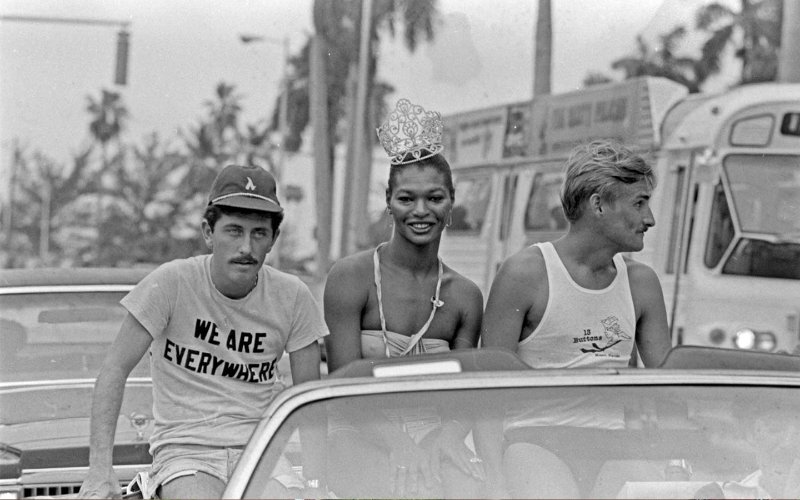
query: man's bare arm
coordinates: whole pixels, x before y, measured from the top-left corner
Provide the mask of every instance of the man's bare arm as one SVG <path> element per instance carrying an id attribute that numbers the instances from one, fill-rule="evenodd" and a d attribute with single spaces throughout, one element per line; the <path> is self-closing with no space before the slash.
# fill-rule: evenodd
<path id="1" fill-rule="evenodd" d="M 644 366 L 650 368 L 659 366 L 671 348 L 671 342 L 664 299 L 660 282 L 654 270 L 643 264 L 629 261 L 629 279 L 637 316 L 636 337 L 636 344 Z"/>
<path id="2" fill-rule="evenodd" d="M 529 310 L 533 307 L 532 296 L 532 287 L 535 276 L 530 270 L 530 258 L 522 251 L 506 261 L 499 270 L 492 284 L 489 295 L 481 329 L 481 347 L 500 347 L 516 352 Z M 491 408 L 477 420 L 473 429 L 476 451 L 484 462 L 486 478 L 487 494 L 494 497 L 505 497 L 505 481 L 502 473 L 503 441 L 503 423 L 504 411 L 500 408 Z"/>
<path id="3" fill-rule="evenodd" d="M 483 319 L 481 330 L 481 339 L 483 347 L 500 347 L 516 352 L 525 322 L 526 316 L 532 306 L 532 291 L 535 279 L 529 264 L 529 257 L 519 253 L 508 259 L 501 267 L 492 283 Z"/>
<path id="4" fill-rule="evenodd" d="M 301 446 L 304 450 L 303 455 L 303 474 L 306 480 L 320 480 L 322 484 L 326 483 L 324 474 L 326 458 L 322 453 L 327 433 L 327 420 L 322 406 L 318 405 L 311 411 L 304 413 L 305 421 L 301 423 L 299 430 Z M 320 354 L 318 342 L 314 341 L 310 344 L 289 354 L 293 383 L 296 385 L 301 383 L 320 379 Z"/>
<path id="5" fill-rule="evenodd" d="M 82 498 L 104 498 L 117 497 L 121 494 L 118 481 L 112 467 L 114 439 L 117 423 L 127 378 L 135 366 L 140 361 L 152 342 L 152 338 L 147 331 L 131 314 L 127 314 L 121 326 L 118 334 L 109 351 L 96 381 L 93 396 L 90 430 L 90 469 L 78 496 Z"/>
<path id="6" fill-rule="evenodd" d="M 361 314 L 367 298 L 362 289 L 359 276 L 363 270 L 358 269 L 358 263 L 353 259 L 347 259 L 334 265 L 329 274 L 326 282 L 323 301 L 325 321 L 330 333 L 325 340 L 327 351 L 327 360 L 329 371 L 333 371 L 352 361 L 362 357 L 361 346 Z"/>

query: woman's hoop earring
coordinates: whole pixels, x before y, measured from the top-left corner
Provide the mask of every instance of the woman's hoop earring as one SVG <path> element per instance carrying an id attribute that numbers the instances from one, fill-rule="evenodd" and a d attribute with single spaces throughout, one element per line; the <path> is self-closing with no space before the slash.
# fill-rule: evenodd
<path id="1" fill-rule="evenodd" d="M 452 214 L 452 210 L 448 215 L 448 220 L 445 225 L 445 227 L 449 227 L 452 225 L 453 219 Z"/>

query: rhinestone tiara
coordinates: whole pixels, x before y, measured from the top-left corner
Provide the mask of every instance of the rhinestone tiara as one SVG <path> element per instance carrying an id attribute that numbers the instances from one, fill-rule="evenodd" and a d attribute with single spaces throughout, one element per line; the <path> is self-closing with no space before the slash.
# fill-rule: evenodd
<path id="1" fill-rule="evenodd" d="M 427 111 L 421 106 L 412 104 L 408 99 L 400 99 L 386 121 L 376 130 L 380 143 L 390 157 L 390 162 L 395 165 L 411 163 L 427 158 L 439 153 L 443 150 L 442 138 L 443 130 L 443 121 L 440 113 L 435 111 Z"/>

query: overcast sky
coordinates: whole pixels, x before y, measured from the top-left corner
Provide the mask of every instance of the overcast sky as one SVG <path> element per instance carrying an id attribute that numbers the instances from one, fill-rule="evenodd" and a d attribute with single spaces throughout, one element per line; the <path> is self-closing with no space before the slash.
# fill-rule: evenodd
<path id="1" fill-rule="evenodd" d="M 253 122 L 271 112 L 280 76 L 282 52 L 279 42 L 242 45 L 237 36 L 242 33 L 261 34 L 277 40 L 287 37 L 292 53 L 300 49 L 311 30 L 310 0 L 0 0 L 0 14 L 130 21 L 131 43 L 129 83 L 119 89 L 131 114 L 126 139 L 136 141 L 154 130 L 168 139 L 203 115 L 203 101 L 212 97 L 217 82 L 234 83 L 243 97 L 245 122 Z M 88 138 L 87 95 L 98 96 L 101 88 L 112 88 L 117 27 L 87 26 L 0 21 L 0 169 L 9 167 L 12 138 L 65 164 Z M 439 0 L 440 19 L 435 44 L 422 46 L 411 56 L 400 42 L 385 41 L 379 74 L 398 89 L 393 99 L 405 97 L 444 114 L 530 98 L 535 0 Z M 553 0 L 554 43 L 553 92 L 577 89 L 588 71 L 600 71 L 616 77 L 609 67 L 612 60 L 634 52 L 637 33 L 652 39 L 680 22 L 691 26 L 693 13 L 704 0 Z"/>

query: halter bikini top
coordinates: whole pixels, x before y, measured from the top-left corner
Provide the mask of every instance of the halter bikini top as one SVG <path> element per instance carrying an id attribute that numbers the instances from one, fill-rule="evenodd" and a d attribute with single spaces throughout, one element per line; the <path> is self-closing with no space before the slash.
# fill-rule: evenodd
<path id="1" fill-rule="evenodd" d="M 440 300 L 440 293 L 443 271 L 443 265 L 441 257 L 438 257 L 438 273 L 435 294 L 431 299 L 432 305 L 432 310 L 426 322 L 414 335 L 409 338 L 408 344 L 399 356 L 407 355 L 420 341 L 422 337 L 427 331 L 431 324 L 437 309 L 443 306 L 444 302 Z M 379 250 L 387 244 L 384 242 L 377 246 L 374 252 L 373 258 L 374 270 L 374 280 L 376 288 L 382 335 L 384 344 L 386 357 L 391 357 L 390 352 L 388 335 L 383 307 L 382 298 Z"/>

